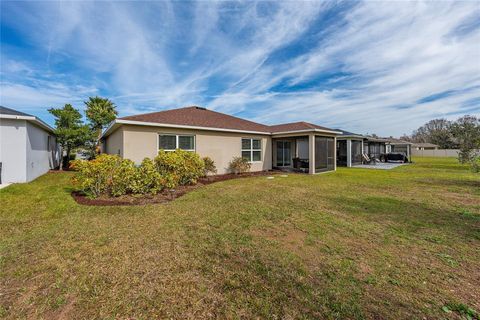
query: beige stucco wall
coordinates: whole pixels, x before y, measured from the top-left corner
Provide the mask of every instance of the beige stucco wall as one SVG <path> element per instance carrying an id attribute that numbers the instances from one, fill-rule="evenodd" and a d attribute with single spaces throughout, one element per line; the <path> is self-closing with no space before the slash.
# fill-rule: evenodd
<path id="1" fill-rule="evenodd" d="M 106 141 L 106 147 L 105 152 L 108 154 L 112 154 L 121 155 L 119 156 L 123 157 L 124 153 L 123 128 L 124 127 L 119 127 L 119 128 L 109 135 Z"/>
<path id="2" fill-rule="evenodd" d="M 122 157 L 133 160 L 136 163 L 140 163 L 145 157 L 154 158 L 158 152 L 158 134 L 162 133 L 181 134 L 190 134 L 195 135 L 195 143 L 196 151 L 201 157 L 208 156 L 214 160 L 219 174 L 228 173 L 228 163 L 236 156 L 241 156 L 241 138 L 258 138 L 262 140 L 262 161 L 252 163 L 251 171 L 257 171 L 268 170 L 272 168 L 272 145 L 270 136 L 262 135 L 221 132 L 202 130 L 194 130 L 128 125 L 123 125 L 107 138 L 107 153 L 116 154 L 123 137 L 123 148 L 120 147 Z M 121 134 L 112 136 L 121 129 Z"/>

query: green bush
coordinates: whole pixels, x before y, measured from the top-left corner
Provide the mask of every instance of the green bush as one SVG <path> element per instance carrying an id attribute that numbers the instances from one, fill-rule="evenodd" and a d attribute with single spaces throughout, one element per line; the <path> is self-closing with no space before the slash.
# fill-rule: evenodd
<path id="1" fill-rule="evenodd" d="M 232 173 L 236 174 L 248 172 L 251 168 L 251 164 L 245 158 L 241 157 L 234 157 L 229 164 L 229 169 Z"/>
<path id="2" fill-rule="evenodd" d="M 114 196 L 119 196 L 130 193 L 137 194 L 155 194 L 161 191 L 165 188 L 174 188 L 179 185 L 194 184 L 205 172 L 205 166 L 203 160 L 195 153 L 179 150 L 172 152 L 167 152 L 161 151 L 154 160 L 146 158 L 142 161 L 141 165 L 137 166 L 130 160 L 121 158 L 117 155 L 102 154 L 93 160 L 76 160 L 72 162 L 71 168 L 76 171 L 73 180 L 78 189 L 87 195 L 95 198 L 103 194 Z"/>
<path id="3" fill-rule="evenodd" d="M 142 162 L 140 166 L 136 168 L 134 177 L 131 182 L 130 187 L 130 191 L 135 194 L 156 194 L 161 191 L 162 191 L 166 183 L 165 179 L 161 176 L 156 167 L 154 161 L 146 157 Z"/>
<path id="4" fill-rule="evenodd" d="M 204 164 L 199 155 L 193 152 L 189 152 L 178 149 L 172 152 L 166 152 L 162 150 L 157 155 L 154 160 L 157 169 L 160 174 L 165 180 L 167 188 L 173 188 L 179 185 L 195 184 L 204 173 Z"/>
<path id="5" fill-rule="evenodd" d="M 474 156 L 470 163 L 471 164 L 471 168 L 472 172 L 477 173 L 479 173 L 480 171 L 480 155 L 475 155 L 477 156 Z"/>
<path id="6" fill-rule="evenodd" d="M 117 167 L 113 171 L 110 187 L 110 195 L 115 196 L 120 196 L 131 192 L 131 187 L 135 177 L 137 170 L 135 166 L 134 162 L 128 159 L 122 159 L 118 156 L 114 156 L 120 159 L 117 164 Z"/>
<path id="7" fill-rule="evenodd" d="M 134 176 L 135 168 L 134 163 L 130 160 L 125 160 L 116 155 L 111 155 L 103 154 L 91 161 L 83 160 L 76 160 L 72 161 L 71 166 L 73 170 L 77 171 L 73 179 L 74 183 L 84 193 L 93 197 L 97 197 L 103 194 L 108 194 L 114 196 L 118 196 L 128 192 L 131 181 Z"/>
<path id="8" fill-rule="evenodd" d="M 209 157 L 203 157 L 202 160 L 204 163 L 204 176 L 206 176 L 209 174 L 216 174 L 217 172 L 216 165 L 215 167 L 215 162 Z"/>

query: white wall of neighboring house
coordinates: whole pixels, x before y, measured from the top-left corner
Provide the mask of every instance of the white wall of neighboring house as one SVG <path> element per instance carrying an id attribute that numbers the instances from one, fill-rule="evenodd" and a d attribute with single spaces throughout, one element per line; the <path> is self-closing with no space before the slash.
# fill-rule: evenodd
<path id="1" fill-rule="evenodd" d="M 57 165 L 59 155 L 54 136 L 42 128 L 29 121 L 20 119 L 8 119 L 2 118 L 0 121 L 0 162 L 2 162 L 1 179 L 2 183 L 19 183 L 31 181 L 44 174 Z"/>
<path id="2" fill-rule="evenodd" d="M 51 167 L 51 153 L 48 146 L 49 136 L 53 137 L 50 133 L 27 121 L 26 130 L 26 169 L 27 181 L 31 181 L 49 171 Z"/>
<path id="3" fill-rule="evenodd" d="M 27 156 L 26 142 L 27 122 L 26 120 L 7 119 L 0 119 L 0 162 L 2 162 L 2 168 L 1 172 L 2 176 L 2 183 L 21 182 L 26 182 L 27 180 L 26 160 Z"/>

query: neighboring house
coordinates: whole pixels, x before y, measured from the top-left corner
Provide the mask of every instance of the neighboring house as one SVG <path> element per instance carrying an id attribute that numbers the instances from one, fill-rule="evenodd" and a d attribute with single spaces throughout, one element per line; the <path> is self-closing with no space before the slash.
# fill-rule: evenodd
<path id="1" fill-rule="evenodd" d="M 429 143 L 413 143 L 412 145 L 415 149 L 416 150 L 437 150 L 439 146 L 435 144 Z"/>
<path id="2" fill-rule="evenodd" d="M 393 153 L 402 154 L 407 157 L 407 158 L 410 162 L 412 151 L 411 153 L 412 143 L 410 142 L 393 138 L 385 138 L 387 141 L 386 148 L 386 152 L 389 153 Z"/>
<path id="3" fill-rule="evenodd" d="M 47 172 L 50 169 L 57 167 L 59 163 L 59 151 L 53 131 L 51 127 L 36 117 L 28 114 L 4 107 L 0 106 L 0 145 L 1 183 L 7 183 L 28 182 Z"/>
<path id="4" fill-rule="evenodd" d="M 112 122 L 102 135 L 102 151 L 111 154 L 116 154 L 139 163 L 146 157 L 154 158 L 161 149 L 168 151 L 180 149 L 196 152 L 202 157 L 207 156 L 214 160 L 219 174 L 227 173 L 230 161 L 235 157 L 245 157 L 251 164 L 251 171 L 262 171 L 277 168 L 291 170 L 297 168 L 303 164 L 306 172 L 315 173 L 336 170 L 336 136 L 342 132 L 305 122 L 299 122 L 270 126 L 235 117 L 196 106 L 183 108 L 119 118 Z"/>
<path id="5" fill-rule="evenodd" d="M 337 165 L 350 167 L 362 164 L 364 155 L 374 159 L 384 159 L 388 160 L 387 154 L 393 154 L 395 153 L 404 155 L 410 161 L 411 149 L 411 143 L 401 140 L 393 138 L 385 138 L 373 137 L 354 133 L 339 129 L 334 129 L 341 132 L 342 132 L 337 138 Z"/>

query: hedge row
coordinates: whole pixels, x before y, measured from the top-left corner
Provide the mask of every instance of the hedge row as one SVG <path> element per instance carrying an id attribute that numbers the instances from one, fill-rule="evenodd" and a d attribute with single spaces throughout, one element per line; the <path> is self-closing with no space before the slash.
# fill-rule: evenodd
<path id="1" fill-rule="evenodd" d="M 196 184 L 199 178 L 210 173 L 216 173 L 214 161 L 207 157 L 201 159 L 197 153 L 180 150 L 176 150 L 172 152 L 166 152 L 162 150 L 154 159 L 145 158 L 140 165 L 135 165 L 133 161 L 114 155 L 101 154 L 93 160 L 74 160 L 69 167 L 76 171 L 73 181 L 77 189 L 89 196 L 95 198 L 102 195 L 117 196 L 128 194 L 156 194 L 165 189 L 172 189 L 180 185 Z M 234 158 L 229 166 L 232 172 L 238 173 L 248 171 L 251 165 L 245 160 L 240 158 Z"/>
<path id="2" fill-rule="evenodd" d="M 204 161 L 195 153 L 179 150 L 172 152 L 160 151 L 158 155 L 153 159 L 145 158 L 140 165 L 135 165 L 133 161 L 114 155 L 103 154 L 92 160 L 76 160 L 71 162 L 71 168 L 76 171 L 73 181 L 77 188 L 88 196 L 95 197 L 102 195 L 118 196 L 126 194 L 155 194 L 162 191 L 164 188 L 172 189 L 180 185 L 195 184 L 200 177 L 206 175 Z"/>

